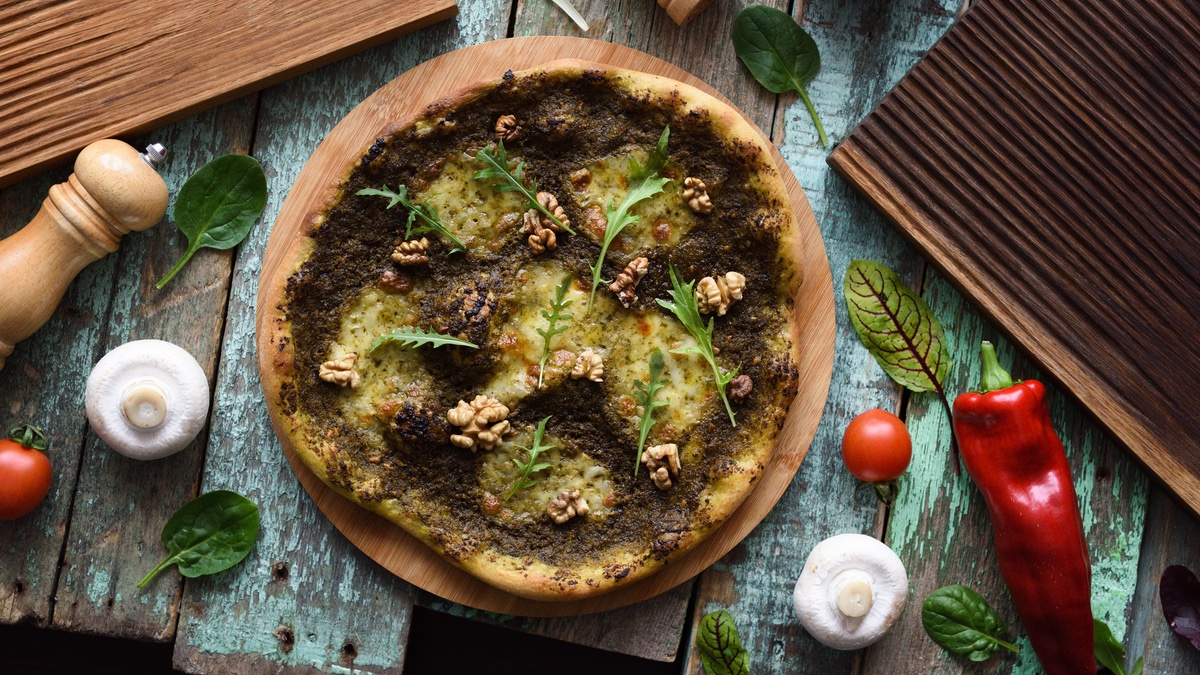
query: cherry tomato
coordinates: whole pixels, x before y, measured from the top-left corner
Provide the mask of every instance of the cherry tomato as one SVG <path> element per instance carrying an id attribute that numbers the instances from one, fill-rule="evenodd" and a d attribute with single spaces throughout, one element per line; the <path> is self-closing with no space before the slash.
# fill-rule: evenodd
<path id="1" fill-rule="evenodd" d="M 52 471 L 50 461 L 42 451 L 46 449 L 46 437 L 40 429 L 28 425 L 12 429 L 10 438 L 0 440 L 0 520 L 15 520 L 28 514 L 43 500 L 51 485 Z"/>
<path id="2" fill-rule="evenodd" d="M 844 462 L 851 473 L 862 481 L 876 483 L 891 481 L 899 477 L 909 465 L 912 453 L 911 437 L 904 423 L 892 413 L 879 409 L 874 409 L 865 412 L 854 418 L 847 427 L 843 436 L 842 451 Z"/>

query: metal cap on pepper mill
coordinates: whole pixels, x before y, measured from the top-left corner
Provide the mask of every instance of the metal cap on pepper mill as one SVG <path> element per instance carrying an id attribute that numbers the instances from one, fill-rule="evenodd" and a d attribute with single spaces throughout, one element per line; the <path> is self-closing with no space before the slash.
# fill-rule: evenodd
<path id="1" fill-rule="evenodd" d="M 165 148 L 159 144 L 150 145 L 143 154 L 122 141 L 108 139 L 92 143 L 81 151 L 74 164 L 74 172 L 66 182 L 53 186 L 39 211 L 25 227 L 0 243 L 0 370 L 18 342 L 30 336 L 50 318 L 72 281 L 85 266 L 117 250 L 123 236 L 129 232 L 145 230 L 159 222 L 165 213 L 168 201 L 167 186 L 153 165 L 165 157 Z"/>

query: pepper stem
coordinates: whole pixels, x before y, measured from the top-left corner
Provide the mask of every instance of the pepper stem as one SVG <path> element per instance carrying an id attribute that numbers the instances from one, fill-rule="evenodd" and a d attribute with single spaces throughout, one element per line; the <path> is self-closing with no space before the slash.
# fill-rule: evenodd
<path id="1" fill-rule="evenodd" d="M 989 341 L 982 341 L 980 350 L 982 363 L 981 384 L 980 393 L 987 393 L 1013 386 L 1014 382 L 1010 374 L 1001 367 L 998 361 L 994 347 Z"/>

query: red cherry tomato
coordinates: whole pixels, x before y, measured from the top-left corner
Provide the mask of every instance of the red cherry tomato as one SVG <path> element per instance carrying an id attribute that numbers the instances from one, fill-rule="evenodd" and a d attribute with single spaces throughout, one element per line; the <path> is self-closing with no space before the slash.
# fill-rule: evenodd
<path id="1" fill-rule="evenodd" d="M 894 480 L 904 473 L 910 463 L 912 452 L 912 443 L 910 435 L 903 421 L 892 413 L 879 409 L 873 409 L 865 412 L 854 418 L 847 427 L 843 436 L 842 451 L 844 462 L 851 473 L 860 480 L 871 483 L 879 483 Z"/>
<path id="2" fill-rule="evenodd" d="M 49 460 L 42 450 L 46 449 L 46 437 L 40 429 L 27 425 L 12 429 L 11 438 L 0 440 L 0 520 L 15 520 L 28 514 L 43 500 L 49 489 L 52 477 L 52 468 Z"/>

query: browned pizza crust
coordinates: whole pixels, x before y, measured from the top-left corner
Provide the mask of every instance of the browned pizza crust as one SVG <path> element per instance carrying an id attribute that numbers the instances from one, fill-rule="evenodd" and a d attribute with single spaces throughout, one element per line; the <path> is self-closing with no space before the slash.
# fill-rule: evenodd
<path id="1" fill-rule="evenodd" d="M 363 157 L 331 191 L 326 208 L 312 216 L 305 235 L 290 242 L 283 265 L 265 283 L 260 360 L 263 384 L 273 422 L 311 471 L 343 496 L 389 519 L 477 578 L 517 595 L 544 600 L 568 600 L 602 593 L 652 574 L 714 531 L 743 501 L 766 466 L 796 389 L 797 323 L 790 309 L 801 279 L 799 238 L 786 191 L 763 138 L 737 111 L 695 88 L 670 79 L 567 59 L 467 87 L 412 119 L 400 120 L 379 139 L 364 145 Z M 446 410 L 456 397 L 470 399 L 481 383 L 436 381 L 409 399 L 401 392 L 369 424 L 382 429 L 383 445 L 337 407 L 349 392 L 317 379 L 315 371 L 337 341 L 341 313 L 390 263 L 391 246 L 403 238 L 402 219 L 353 193 L 378 181 L 406 179 L 414 197 L 439 176 L 425 156 L 404 167 L 421 143 L 468 133 L 458 126 L 485 118 L 473 110 L 493 99 L 517 102 L 567 88 L 586 93 L 591 86 L 601 94 L 564 96 L 556 115 L 525 121 L 525 140 L 509 145 L 510 158 L 528 161 L 530 175 L 554 143 L 569 144 L 572 124 L 587 128 L 585 116 L 646 109 L 645 140 L 658 136 L 660 119 L 671 123 L 673 145 L 711 134 L 709 146 L 671 146 L 669 170 L 738 177 L 736 185 L 715 180 L 709 189 L 717 210 L 675 241 L 651 247 L 656 267 L 639 286 L 640 302 L 630 311 L 668 328 L 676 319 L 653 302 L 667 297 L 665 262 L 678 263 L 686 279 L 725 272 L 713 262 L 725 256 L 744 261 L 749 282 L 745 300 L 715 322 L 722 366 L 754 374 L 755 393 L 737 408 L 739 425 L 732 429 L 719 400 L 712 394 L 695 403 L 698 419 L 684 434 L 687 445 L 703 451 L 687 462 L 673 490 L 649 489 L 645 468 L 636 481 L 631 475 L 637 435 L 625 454 L 594 450 L 617 492 L 627 493 L 602 518 L 579 517 L 563 525 L 469 512 L 484 496 L 469 480 L 487 460 L 447 442 Z M 588 458 L 587 433 L 606 434 L 597 444 L 629 442 L 622 426 L 590 421 L 579 401 L 611 385 L 585 385 L 563 377 L 558 405 L 540 391 L 511 403 L 513 426 L 528 430 L 543 412 L 570 423 L 564 444 Z M 482 297 L 473 309 L 451 303 L 446 327 L 463 337 L 494 337 L 498 328 L 478 325 L 478 311 L 519 314 L 511 299 L 517 284 L 500 293 L 486 281 L 466 290 Z M 504 237 L 475 241 L 466 259 L 507 269 L 521 255 L 531 269 L 546 259 L 528 254 L 519 230 Z M 587 211 L 570 200 L 565 182 L 555 186 L 579 236 L 560 234 L 558 255 L 567 270 L 599 249 L 586 233 Z M 489 346 L 476 353 L 447 355 L 448 349 L 422 351 L 432 373 L 457 373 L 480 366 Z M 638 251 L 612 250 L 604 270 L 610 280 Z M 459 482 L 429 480 L 427 466 L 436 463 Z M 434 240 L 431 266 L 456 264 Z M 694 391 L 712 391 L 711 374 L 703 367 Z M 328 248 L 349 242 L 342 261 Z M 619 403 L 603 403 L 610 422 Z M 423 295 L 419 315 L 437 300 Z M 628 519 L 629 532 L 606 519 Z M 678 186 L 658 197 L 679 199 Z M 616 306 L 603 285 L 599 295 Z M 696 367 L 680 360 L 680 371 Z"/>

